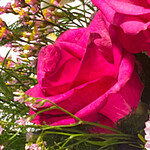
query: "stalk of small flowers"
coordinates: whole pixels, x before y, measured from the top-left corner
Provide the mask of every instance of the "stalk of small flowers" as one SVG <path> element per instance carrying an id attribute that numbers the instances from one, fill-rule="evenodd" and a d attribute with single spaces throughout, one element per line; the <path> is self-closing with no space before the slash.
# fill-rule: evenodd
<path id="1" fill-rule="evenodd" d="M 24 51 L 21 50 L 29 50 L 28 54 L 28 58 L 29 57 L 35 56 L 36 51 L 40 51 L 39 50 L 42 46 L 47 44 L 49 43 L 48 41 L 53 41 L 57 38 L 52 35 L 54 35 L 53 24 L 58 24 L 57 18 L 58 20 L 58 18 L 53 11 L 53 9 L 45 9 L 43 10 L 39 1 L 37 0 L 28 0 L 24 1 L 18 0 L 14 0 L 14 4 L 8 3 L 7 4 L 4 8 L 0 8 L 2 9 L 2 13 L 12 13 L 15 15 L 19 15 L 19 19 L 21 20 L 21 25 L 24 26 L 24 25 L 29 27 L 30 29 L 31 30 L 27 31 L 26 30 L 22 32 L 22 35 L 18 35 L 12 31 L 12 33 L 6 29 L 8 28 L 6 27 L 5 27 L 3 22 L 1 19 L 0 37 L 1 41 L 4 38 L 11 39 L 9 38 L 13 39 L 12 43 L 11 48 L 15 48 L 14 51 L 20 51 L 20 55 L 25 55 Z M 58 0 L 56 1 L 51 1 L 51 4 L 58 6 L 60 1 Z M 25 44 L 19 45 L 18 46 L 18 42 L 19 40 Z M 9 33 L 11 36 L 8 37 Z M 47 36 L 47 40 L 46 39 Z"/>
<path id="2" fill-rule="evenodd" d="M 40 49 L 39 45 L 36 49 L 35 46 L 31 46 L 30 44 L 32 43 L 37 45 L 38 42 L 40 46 L 42 41 L 43 40 L 39 40 L 41 35 L 43 35 L 41 34 L 43 33 L 38 31 L 39 25 L 42 25 L 40 24 L 34 24 L 36 25 L 32 27 L 32 25 L 34 22 L 33 20 L 31 24 L 30 25 L 28 20 L 26 20 L 26 18 L 29 18 L 30 21 L 31 19 L 29 17 L 28 13 L 29 14 L 33 14 L 33 9 L 30 8 L 28 4 L 24 3 L 23 5 L 21 2 L 22 1 L 15 1 L 15 2 L 12 6 L 11 8 L 10 5 L 11 5 L 10 3 L 8 4 L 3 8 L 0 8 L 5 10 L 1 12 L 10 12 L 14 14 L 19 14 L 20 18 L 21 21 L 22 19 L 22 24 L 26 24 L 25 23 L 31 26 L 31 32 L 29 32 L 29 38 L 28 36 L 28 32 L 27 34 L 25 33 L 23 31 L 23 35 L 24 39 L 22 39 L 22 36 L 15 35 L 16 33 L 14 34 L 15 38 L 14 39 L 24 41 L 22 42 L 29 43 L 29 45 L 28 49 L 33 50 L 38 49 L 38 50 Z M 3 22 L 1 18 L 0 21 L 0 40 L 5 39 L 3 38 L 10 39 L 10 35 L 8 34 L 12 33 L 6 28 L 8 28 L 4 22 Z M 21 46 L 19 50 L 23 51 L 21 50 L 28 47 Z M 34 15 L 30 15 L 31 17 Z M 36 7 L 35 10 L 37 11 Z M 13 41 L 16 42 L 15 40 Z M 30 42 L 33 41 L 35 42 Z M 33 18 L 35 18 L 34 16 Z M 25 7 L 22 7 L 23 6 Z M 8 10 L 9 8 L 9 11 Z M 27 35 L 27 38 L 26 36 Z M 18 48 L 18 45 L 17 46 Z"/>
<path id="3" fill-rule="evenodd" d="M 11 13 L 13 10 L 12 6 L 10 2 L 9 2 L 5 5 L 7 6 L 0 6 L 0 14 L 7 13 Z"/>

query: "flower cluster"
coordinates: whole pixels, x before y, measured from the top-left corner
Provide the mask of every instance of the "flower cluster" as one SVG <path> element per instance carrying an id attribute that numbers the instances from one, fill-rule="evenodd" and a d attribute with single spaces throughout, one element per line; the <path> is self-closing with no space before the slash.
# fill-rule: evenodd
<path id="1" fill-rule="evenodd" d="M 7 25 L 6 27 L 5 21 L 4 23 L 0 17 L 0 41 L 4 38 L 5 38 L 9 39 L 9 37 L 11 33 L 11 31 L 10 33 L 7 29 Z"/>
<path id="2" fill-rule="evenodd" d="M 11 13 L 13 10 L 12 6 L 10 2 L 8 2 L 4 8 L 4 6 L 0 6 L 0 14 L 7 13 Z"/>
<path id="3" fill-rule="evenodd" d="M 145 126 L 146 126 L 144 130 L 146 135 L 145 136 L 145 140 L 147 141 L 145 145 L 145 148 L 148 150 L 150 150 L 150 121 L 149 119 L 146 123 L 145 121 Z"/>
<path id="4" fill-rule="evenodd" d="M 42 3 L 38 0 L 24 0 L 26 1 L 19 0 L 15 0 L 13 4 L 9 2 L 5 5 L 7 6 L 0 6 L 0 14 L 6 13 L 10 13 L 14 15 L 17 15 L 19 20 L 18 29 L 7 26 L 7 25 L 1 18 L 0 21 L 0 40 L 3 45 L 8 45 L 8 39 L 10 43 L 11 41 L 11 48 L 13 47 L 15 52 L 19 52 L 19 55 L 23 57 L 26 55 L 26 57 L 36 57 L 37 54 L 39 50 L 43 45 L 47 45 L 49 42 L 53 42 L 57 37 L 54 32 L 56 31 L 52 28 L 57 25 L 59 28 L 58 18 L 64 17 L 63 16 L 59 11 L 59 16 L 55 11 L 54 13 L 55 8 L 52 5 L 58 6 L 60 1 L 50 1 L 52 2 L 46 1 L 42 2 Z M 22 27 L 23 31 L 19 31 Z M 61 29 L 65 30 L 65 27 Z M 46 7 L 47 9 L 44 8 Z M 19 43 L 17 42 L 20 41 Z"/>
<path id="5" fill-rule="evenodd" d="M 31 144 L 31 146 L 26 145 L 25 148 L 25 150 L 42 150 L 42 148 L 37 145 L 39 144 Z"/>

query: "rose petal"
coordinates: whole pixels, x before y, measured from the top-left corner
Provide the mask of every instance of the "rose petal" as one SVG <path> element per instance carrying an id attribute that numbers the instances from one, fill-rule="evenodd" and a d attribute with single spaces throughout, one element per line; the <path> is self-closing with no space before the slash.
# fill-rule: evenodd
<path id="1" fill-rule="evenodd" d="M 77 72 L 76 76 L 72 84 L 72 87 L 74 87 L 81 84 L 85 83 L 89 81 L 95 80 L 95 79 L 104 77 L 105 76 L 114 76 L 114 78 L 116 74 L 114 70 L 113 64 L 109 63 L 103 56 L 101 53 L 102 50 L 97 47 L 94 43 L 94 41 L 97 37 L 99 38 L 98 34 L 91 34 L 91 37 L 89 39 L 89 43 L 86 51 L 80 64 L 79 69 Z"/>
<path id="2" fill-rule="evenodd" d="M 132 35 L 139 33 L 140 31 L 147 30 L 150 24 L 150 22 L 145 23 L 141 18 L 142 17 L 135 16 L 131 16 L 118 13 L 116 13 L 114 17 L 114 19 L 113 24 L 117 26 L 120 26 L 123 30 L 125 34 L 131 34 L 129 35 L 133 34 Z"/>
<path id="3" fill-rule="evenodd" d="M 118 0 L 105 0 L 105 2 L 109 5 L 116 11 L 120 13 L 123 13 L 129 15 L 137 15 L 150 13 L 150 6 L 147 2 L 146 0 L 121 0 L 122 1 Z"/>
<path id="4" fill-rule="evenodd" d="M 62 93 L 66 91 L 70 88 L 70 83 L 71 85 L 72 80 L 80 62 L 79 60 L 71 55 L 67 52 L 64 50 L 62 48 L 60 53 L 59 49 L 59 47 L 56 47 L 51 45 L 44 48 L 42 48 L 39 54 L 38 61 L 38 66 L 37 71 L 38 81 L 41 86 L 43 89 L 43 91 L 47 96 Z M 54 71 L 52 72 L 48 72 L 44 70 L 43 69 L 43 65 L 46 66 L 43 63 L 43 56 L 45 59 L 46 55 L 48 55 L 46 59 L 49 61 L 50 58 L 48 53 L 52 54 L 51 53 L 51 51 L 58 51 L 60 54 L 60 57 L 55 67 L 56 67 Z M 52 59 L 52 63 L 55 63 L 54 59 L 53 61 Z M 52 87 L 54 88 L 51 88 Z"/>
<path id="5" fill-rule="evenodd" d="M 84 47 L 85 49 L 87 45 L 88 36 L 87 31 L 87 29 L 85 28 L 81 28 L 77 29 L 72 29 L 65 32 L 57 39 L 59 40 L 56 40 L 56 45 L 57 45 L 68 52 L 69 53 L 74 56 L 78 58 L 79 59 L 81 59 L 85 51 Z"/>
<path id="6" fill-rule="evenodd" d="M 150 35 L 148 35 L 149 37 L 146 37 L 144 32 L 139 32 L 139 33 L 135 35 L 131 34 L 124 34 L 124 31 L 118 27 L 114 27 L 117 33 L 118 37 L 118 39 L 125 49 L 127 49 L 129 52 L 134 53 L 138 53 L 144 51 L 148 51 L 149 53 L 150 49 L 150 43 L 148 41 L 150 38 Z M 149 33 L 149 30 L 145 31 L 145 32 Z"/>
<path id="7" fill-rule="evenodd" d="M 115 11 L 107 4 L 105 0 L 92 0 L 92 1 L 96 7 L 98 7 L 102 13 L 103 15 L 104 13 L 104 15 L 109 22 L 113 22 L 114 14 L 115 16 Z"/>

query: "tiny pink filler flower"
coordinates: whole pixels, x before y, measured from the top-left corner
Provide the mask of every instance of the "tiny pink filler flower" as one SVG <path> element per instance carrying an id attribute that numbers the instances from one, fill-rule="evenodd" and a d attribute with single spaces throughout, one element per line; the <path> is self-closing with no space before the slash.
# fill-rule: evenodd
<path id="1" fill-rule="evenodd" d="M 0 124 L 0 135 L 1 135 L 3 130 L 4 130 Z"/>
<path id="2" fill-rule="evenodd" d="M 20 120 L 16 120 L 16 122 L 18 125 L 22 125 L 25 126 L 28 121 L 28 119 L 22 118 L 18 119 Z"/>

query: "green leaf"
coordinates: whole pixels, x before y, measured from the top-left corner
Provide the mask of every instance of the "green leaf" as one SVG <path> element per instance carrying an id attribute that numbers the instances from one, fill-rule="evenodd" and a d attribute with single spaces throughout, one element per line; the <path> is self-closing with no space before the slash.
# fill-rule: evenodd
<path id="1" fill-rule="evenodd" d="M 5 96 L 7 98 L 10 100 L 14 99 L 13 98 L 13 94 L 12 91 L 7 87 L 9 86 L 6 86 L 5 82 L 1 74 L 0 76 L 0 92 L 2 92 Z"/>

